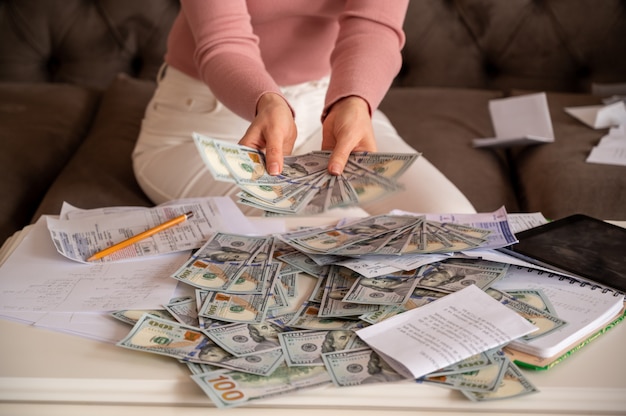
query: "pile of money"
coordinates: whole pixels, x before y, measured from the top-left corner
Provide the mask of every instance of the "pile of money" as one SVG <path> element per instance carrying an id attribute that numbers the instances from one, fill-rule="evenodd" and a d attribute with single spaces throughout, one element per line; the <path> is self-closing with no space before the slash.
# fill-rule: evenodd
<path id="1" fill-rule="evenodd" d="M 322 229 L 307 229 L 282 235 L 281 238 L 299 251 L 312 255 L 318 254 L 327 255 L 342 255 L 350 257 L 375 254 L 388 255 L 450 253 L 479 248 L 488 242 L 489 230 L 451 223 L 443 223 L 427 220 L 423 216 L 399 215 L 384 215 L 372 216 L 339 226 L 335 226 Z"/>
<path id="2" fill-rule="evenodd" d="M 530 393 L 537 392 L 536 388 L 526 379 L 518 367 L 510 360 L 506 356 L 501 349 L 497 349 L 478 354 L 454 365 L 437 371 L 417 380 L 422 383 L 454 389 L 459 391 L 473 401 L 484 401 L 511 398 Z"/>
<path id="3" fill-rule="evenodd" d="M 353 153 L 350 157 L 343 174 L 338 176 L 330 175 L 327 170 L 330 152 L 324 151 L 313 152 L 303 155 L 285 156 L 283 172 L 275 176 L 269 175 L 265 167 L 265 155 L 258 150 L 232 143 L 213 139 L 194 133 L 193 137 L 202 158 L 216 180 L 236 183 L 241 190 L 238 194 L 239 202 L 277 215 L 314 215 L 333 208 L 353 206 L 378 199 L 402 189 L 396 181 L 420 155 L 416 153 Z"/>
<path id="4" fill-rule="evenodd" d="M 566 323 L 554 316 L 553 308 L 539 292 L 522 291 L 508 293 L 492 289 L 492 285 L 507 274 L 508 264 L 454 255 L 459 247 L 479 247 L 486 231 L 469 227 L 455 227 L 418 217 L 382 215 L 328 228 L 314 228 L 273 236 L 247 236 L 217 232 L 171 276 L 194 289 L 195 296 L 175 299 L 161 309 L 149 311 L 115 311 L 113 316 L 134 326 L 118 346 L 173 357 L 188 366 L 194 380 L 219 408 L 234 407 L 276 395 L 330 383 L 340 387 L 383 382 L 410 382 L 395 371 L 373 350 L 358 337 L 355 331 L 431 302 L 473 284 L 533 322 L 540 322 L 543 335 Z M 498 349 L 484 352 L 419 379 L 421 383 L 458 389 L 471 400 L 481 401 L 513 397 L 537 391 L 518 368 Z M 390 251 L 398 259 L 412 252 L 429 259 L 427 263 L 390 272 L 381 267 L 378 274 L 366 276 L 345 266 L 345 261 L 357 257 L 360 262 L 389 257 Z M 432 252 L 442 254 L 444 245 L 448 250 L 444 256 L 429 257 Z M 349 250 L 353 245 L 370 249 Z"/>

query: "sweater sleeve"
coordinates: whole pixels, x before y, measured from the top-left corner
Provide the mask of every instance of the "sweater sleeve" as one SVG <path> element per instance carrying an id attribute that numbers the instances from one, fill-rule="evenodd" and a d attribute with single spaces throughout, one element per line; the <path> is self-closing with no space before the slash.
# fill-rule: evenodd
<path id="1" fill-rule="evenodd" d="M 340 27 L 339 34 L 331 58 L 332 73 L 330 83 L 326 98 L 324 112 L 321 118 L 324 118 L 331 106 L 337 101 L 348 96 L 359 96 L 367 101 L 371 111 L 377 108 L 400 69 L 402 61 L 401 50 L 405 41 L 405 36 L 402 28 L 408 6 L 408 0 L 347 0 L 345 9 L 339 19 Z"/>
<path id="2" fill-rule="evenodd" d="M 279 88 L 264 66 L 258 44 L 259 40 L 253 31 L 245 0 L 181 0 L 181 7 L 195 42 L 194 60 L 200 76 L 219 100 L 238 115 L 250 121 L 255 115 L 257 102 L 261 95 L 267 92 L 273 92 L 282 95 Z"/>

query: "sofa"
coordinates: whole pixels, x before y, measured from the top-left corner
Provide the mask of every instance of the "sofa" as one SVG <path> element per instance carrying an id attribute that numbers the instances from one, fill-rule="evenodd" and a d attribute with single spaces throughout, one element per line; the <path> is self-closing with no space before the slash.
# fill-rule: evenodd
<path id="1" fill-rule="evenodd" d="M 404 65 L 380 106 L 402 136 L 446 175 L 465 193 L 478 211 L 487 212 L 505 206 L 508 212 L 539 212 L 554 220 L 577 212 L 605 219 L 626 220 L 626 167 L 585 163 L 586 156 L 608 130 L 594 130 L 563 112 L 563 107 L 601 104 L 603 97 L 626 82 L 626 2 L 619 0 L 411 0 L 405 26 Z M 166 47 L 167 32 L 179 9 L 178 0 L 0 0 L 0 164 L 4 173 L 0 181 L 0 242 L 43 214 L 58 214 L 64 201 L 82 208 L 135 205 L 152 206 L 133 178 L 131 155 L 145 108 L 151 96 Z M 473 148 L 472 139 L 495 135 L 488 110 L 488 100 L 533 92 L 546 92 L 555 135 L 555 143 L 496 149 Z"/>

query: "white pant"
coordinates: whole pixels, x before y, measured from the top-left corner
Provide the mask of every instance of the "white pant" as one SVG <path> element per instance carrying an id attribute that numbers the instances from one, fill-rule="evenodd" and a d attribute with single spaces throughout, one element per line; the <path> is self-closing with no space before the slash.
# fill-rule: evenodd
<path id="1" fill-rule="evenodd" d="M 236 115 L 219 102 L 205 84 L 169 66 L 160 77 L 156 91 L 146 110 L 141 130 L 133 155 L 134 171 L 139 184 L 149 198 L 157 204 L 176 199 L 191 197 L 230 195 L 236 200 L 237 186 L 232 183 L 216 181 L 204 164 L 193 141 L 191 133 L 196 132 L 217 139 L 238 142 L 244 134 L 250 123 Z M 345 212 L 354 215 L 363 215 L 363 209 L 370 215 L 386 213 L 395 208 L 411 212 L 456 213 L 472 213 L 476 210 L 460 191 L 421 155 L 398 181 L 406 190 L 365 205 L 355 212 Z M 303 154 L 321 148 L 322 134 L 320 116 L 328 83 L 327 79 L 282 88 L 283 93 L 295 111 L 298 134 L 293 154 Z M 373 115 L 373 126 L 379 152 L 412 153 L 416 151 L 402 140 L 384 114 L 377 110 Z M 249 215 L 258 214 L 257 210 L 240 205 L 242 211 Z"/>

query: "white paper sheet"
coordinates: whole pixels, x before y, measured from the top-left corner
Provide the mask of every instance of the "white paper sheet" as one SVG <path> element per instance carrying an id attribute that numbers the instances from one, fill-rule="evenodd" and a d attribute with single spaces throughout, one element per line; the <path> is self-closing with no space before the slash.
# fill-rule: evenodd
<path id="1" fill-rule="evenodd" d="M 115 343 L 129 331 L 129 326 L 109 316 L 110 311 L 118 309 L 159 309 L 172 298 L 196 294 L 189 285 L 182 285 L 169 277 L 169 267 L 173 271 L 187 259 L 189 251 L 144 259 L 135 259 L 124 262 L 100 264 L 83 264 L 70 261 L 56 252 L 46 227 L 47 217 L 43 216 L 36 224 L 27 226 L 4 243 L 0 260 L 0 318 L 109 343 Z M 287 222 L 283 219 L 259 217 L 237 222 L 220 228 L 254 234 L 267 234 L 285 232 Z M 64 218 L 80 219 L 101 215 L 118 215 L 123 212 L 146 211 L 141 207 L 112 207 L 85 211 L 65 203 L 60 216 Z M 227 213 L 220 221 L 228 223 L 241 211 Z M 227 209 L 233 205 L 227 203 L 221 206 Z M 153 272 L 159 268 L 158 276 Z"/>
<path id="2" fill-rule="evenodd" d="M 84 264 L 71 261 L 59 254 L 54 247 L 45 224 L 45 216 L 27 230 L 27 234 L 0 268 L 0 313 L 69 311 L 74 312 L 90 312 L 132 308 L 153 308 L 169 301 L 176 286 L 176 281 L 169 276 L 189 257 L 189 252 L 174 253 L 153 257 L 148 260 L 140 260 L 117 263 Z"/>
<path id="3" fill-rule="evenodd" d="M 234 233 L 243 233 L 253 229 L 251 224 L 230 198 L 224 197 L 190 199 L 171 202 L 153 208 L 133 207 L 118 207 L 89 210 L 80 210 L 64 205 L 60 218 L 48 217 L 47 222 L 51 237 L 60 253 L 73 260 L 83 262 L 91 255 L 112 245 L 120 242 L 189 211 L 193 212 L 193 217 L 182 223 L 162 231 L 150 237 L 103 258 L 99 261 L 106 262 L 152 256 L 198 248 L 216 231 L 226 231 Z"/>
<path id="4" fill-rule="evenodd" d="M 390 365 L 397 371 L 408 378 L 417 378 L 476 354 L 505 344 L 535 330 L 535 326 L 472 284 L 464 289 L 448 295 L 422 307 L 407 311 L 381 322 L 357 331 L 357 335 L 373 349 L 384 356 Z"/>
<path id="5" fill-rule="evenodd" d="M 602 137 L 597 146 L 594 146 L 591 151 L 586 160 L 588 163 L 592 163 L 613 165 L 626 166 L 626 124 L 624 124 L 610 129 L 608 134 Z"/>
<path id="6" fill-rule="evenodd" d="M 393 273 L 399 271 L 403 270 L 407 271 L 416 269 L 421 266 L 437 262 L 449 257 L 449 255 L 439 255 L 435 254 L 431 255 L 419 254 L 405 254 L 401 256 L 395 255 L 383 255 L 363 256 L 362 258 L 343 260 L 336 263 L 352 270 L 366 277 L 375 277 Z"/>
<path id="7" fill-rule="evenodd" d="M 544 92 L 540 93 L 490 100 L 489 107 L 492 122 L 496 138 L 478 138 L 473 141 L 474 147 L 506 147 L 533 144 L 549 143 L 554 141 L 554 135 L 546 96 Z"/>
<path id="8" fill-rule="evenodd" d="M 96 313 L 98 312 L 89 313 L 55 312 L 47 314 L 35 322 L 34 326 L 47 329 L 108 343 L 115 343 L 127 335 L 132 327 L 112 317 L 107 313 Z"/>
<path id="9" fill-rule="evenodd" d="M 626 106 L 622 100 L 608 105 L 583 106 L 573 107 L 566 107 L 565 110 L 568 114 L 585 124 L 595 129 L 602 129 L 623 124 L 626 124 Z"/>
<path id="10" fill-rule="evenodd" d="M 586 160 L 587 162 L 591 163 L 613 165 L 626 166 L 626 147 L 621 148 L 619 147 L 594 147 Z"/>
<path id="11" fill-rule="evenodd" d="M 544 217 L 542 213 L 538 212 L 532 213 L 508 213 L 508 221 L 511 229 L 514 233 L 518 233 L 525 230 L 535 227 L 539 226 L 548 222 L 548 220 Z"/>
<path id="12" fill-rule="evenodd" d="M 534 145 L 544 143 L 551 143 L 555 139 L 529 135 L 521 137 L 499 138 L 478 138 L 473 140 L 473 146 L 478 148 L 482 147 L 499 148 L 503 148 L 515 146 Z"/>
<path id="13" fill-rule="evenodd" d="M 129 332 L 132 326 L 110 316 L 109 311 L 103 312 L 24 312 L 8 313 L 5 311 L 0 311 L 0 317 L 24 324 L 77 336 L 85 338 L 113 344 L 117 342 Z M 187 296 L 195 296 L 195 292 L 191 286 L 184 284 L 178 283 L 171 298 Z"/>

